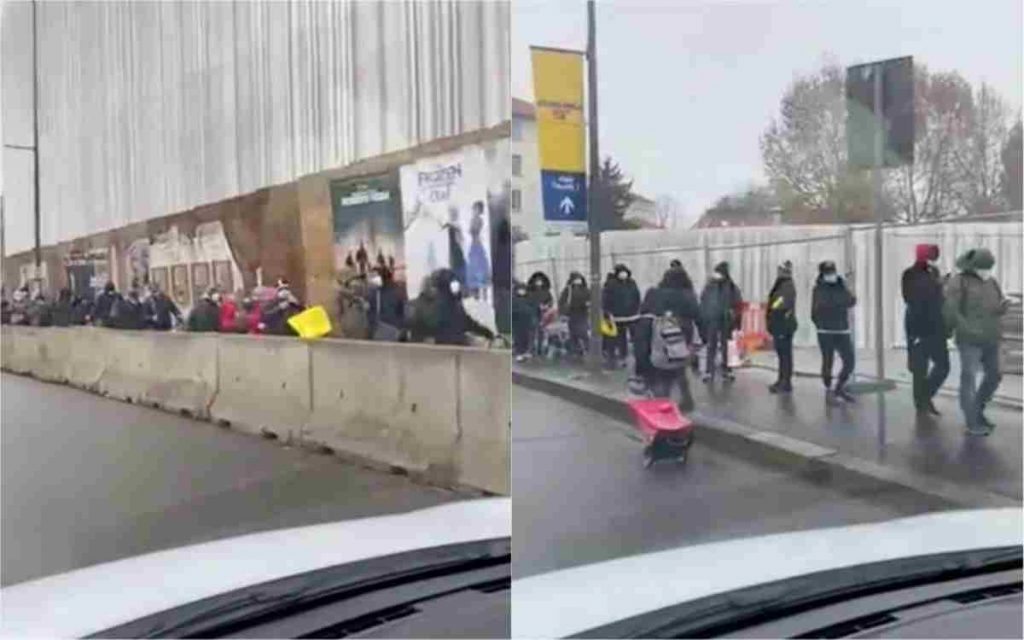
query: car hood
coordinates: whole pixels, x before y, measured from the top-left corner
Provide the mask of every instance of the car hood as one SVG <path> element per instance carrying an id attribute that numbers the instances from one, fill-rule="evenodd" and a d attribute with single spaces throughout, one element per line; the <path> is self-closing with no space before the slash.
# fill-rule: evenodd
<path id="1" fill-rule="evenodd" d="M 1006 508 L 938 513 L 871 524 L 795 532 L 710 543 L 613 560 L 513 580 L 512 637 L 566 637 L 649 612 L 712 595 L 822 571 L 915 556 L 1020 545 L 1024 536 L 1021 508 Z"/>
<path id="2" fill-rule="evenodd" d="M 18 584 L 0 589 L 0 637 L 81 637 L 155 613 L 229 591 L 322 568 L 431 547 L 511 536 L 511 499 L 497 498 L 464 501 L 406 513 L 257 533 L 162 551 L 110 562 Z"/>

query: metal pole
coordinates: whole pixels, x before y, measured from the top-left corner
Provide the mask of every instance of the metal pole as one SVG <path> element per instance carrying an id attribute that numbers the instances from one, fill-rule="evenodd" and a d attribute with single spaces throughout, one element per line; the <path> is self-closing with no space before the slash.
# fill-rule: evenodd
<path id="1" fill-rule="evenodd" d="M 882 102 L 883 94 L 882 76 L 883 65 L 875 65 L 873 77 L 875 129 L 874 136 L 874 166 L 872 170 L 873 201 L 876 221 L 875 236 L 875 251 L 876 255 L 875 278 L 876 303 L 875 314 L 875 336 L 876 376 L 879 382 L 885 381 L 884 325 L 883 260 L 882 194 L 881 180 L 884 161 L 883 154 L 883 137 L 884 123 Z"/>
<path id="2" fill-rule="evenodd" d="M 32 5 L 33 51 L 32 59 L 33 63 L 33 125 L 34 147 L 34 206 L 35 244 L 34 249 L 35 279 L 41 278 L 41 224 L 40 219 L 39 138 L 39 120 L 38 53 L 37 2 L 33 0 Z"/>
<path id="3" fill-rule="evenodd" d="M 600 167 L 598 133 L 598 115 L 595 4 L 594 0 L 587 0 L 588 20 L 587 65 L 588 73 L 588 125 L 590 182 L 588 192 L 588 216 L 589 228 L 591 297 L 590 304 L 591 336 L 588 363 L 595 372 L 600 370 L 602 358 L 602 339 L 600 327 L 602 317 L 601 302 L 601 290 L 602 284 L 601 271 L 600 226 L 603 215 L 599 194 L 600 184 Z"/>

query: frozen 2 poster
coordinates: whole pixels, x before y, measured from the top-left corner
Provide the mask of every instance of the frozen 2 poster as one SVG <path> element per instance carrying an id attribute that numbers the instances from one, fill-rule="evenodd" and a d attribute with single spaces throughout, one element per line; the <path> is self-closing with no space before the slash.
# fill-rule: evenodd
<path id="1" fill-rule="evenodd" d="M 490 218 L 487 189 L 489 178 L 484 150 L 475 144 L 450 154 L 428 158 L 402 167 L 400 172 L 408 295 L 411 299 L 419 295 L 424 278 L 437 269 L 446 267 L 454 270 L 463 287 L 465 309 L 477 320 L 491 329 L 495 328 Z"/>

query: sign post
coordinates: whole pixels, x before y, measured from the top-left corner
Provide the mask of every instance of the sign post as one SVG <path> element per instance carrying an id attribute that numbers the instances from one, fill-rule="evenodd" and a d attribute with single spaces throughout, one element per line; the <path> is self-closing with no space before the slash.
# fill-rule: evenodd
<path id="1" fill-rule="evenodd" d="M 886 388 L 892 388 L 886 379 L 885 362 L 884 289 L 884 257 L 882 169 L 914 163 L 914 78 L 912 56 L 847 67 L 846 78 L 848 163 L 853 168 L 870 168 L 872 172 L 872 199 L 875 221 L 875 307 L 874 311 L 876 368 L 877 383 Z"/>

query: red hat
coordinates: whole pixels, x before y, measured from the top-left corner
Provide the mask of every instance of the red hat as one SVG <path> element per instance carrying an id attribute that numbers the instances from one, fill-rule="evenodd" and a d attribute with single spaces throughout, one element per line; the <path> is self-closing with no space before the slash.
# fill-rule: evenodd
<path id="1" fill-rule="evenodd" d="M 938 259 L 939 255 L 939 246 L 932 244 L 919 244 L 915 246 L 915 254 L 916 262 L 920 263 L 924 263 L 929 261 Z"/>

